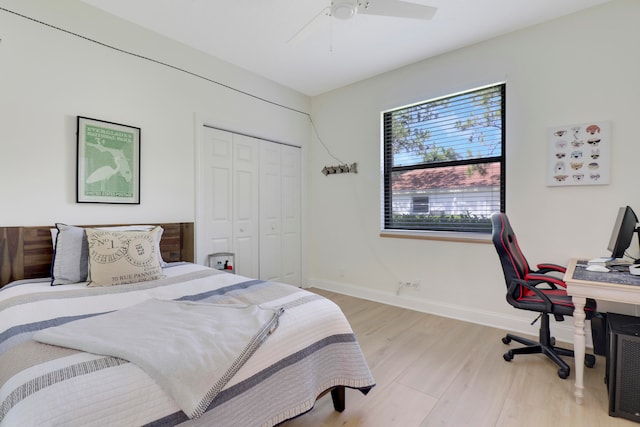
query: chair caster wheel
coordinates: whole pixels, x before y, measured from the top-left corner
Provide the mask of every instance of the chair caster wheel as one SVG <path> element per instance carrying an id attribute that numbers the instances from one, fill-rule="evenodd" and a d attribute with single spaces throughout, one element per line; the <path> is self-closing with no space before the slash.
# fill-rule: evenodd
<path id="1" fill-rule="evenodd" d="M 513 359 L 514 355 L 512 351 L 509 351 L 503 355 L 504 360 L 508 362 L 509 362 Z"/>
<path id="2" fill-rule="evenodd" d="M 596 362 L 596 359 L 594 355 L 588 354 L 586 355 L 585 356 L 585 361 L 584 363 L 587 368 L 593 368 Z"/>
<path id="3" fill-rule="evenodd" d="M 550 340 L 550 344 L 551 346 L 555 346 L 556 345 L 556 341 L 555 337 L 551 337 Z"/>
<path id="4" fill-rule="evenodd" d="M 558 371 L 558 375 L 561 379 L 565 379 L 569 377 L 569 375 L 570 371 L 567 369 L 559 369 Z"/>
<path id="5" fill-rule="evenodd" d="M 502 338 L 502 342 L 505 344 L 509 344 L 511 341 L 512 340 L 508 337 L 506 336 Z"/>

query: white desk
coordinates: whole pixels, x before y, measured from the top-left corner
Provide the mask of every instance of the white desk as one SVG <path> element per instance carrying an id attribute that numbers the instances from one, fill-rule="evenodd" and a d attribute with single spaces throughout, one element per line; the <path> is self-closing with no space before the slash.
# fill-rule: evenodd
<path id="1" fill-rule="evenodd" d="M 607 276 L 615 273 L 600 273 L 590 272 L 589 279 L 574 278 L 578 259 L 571 259 L 564 277 L 567 287 L 567 293 L 571 295 L 574 306 L 574 341 L 575 363 L 575 399 L 578 404 L 582 404 L 584 395 L 584 362 L 586 342 L 585 337 L 585 314 L 584 309 L 586 302 L 586 298 L 632 304 L 640 304 L 640 276 L 632 276 L 632 281 L 637 283 L 631 284 L 611 283 L 613 276 Z"/>

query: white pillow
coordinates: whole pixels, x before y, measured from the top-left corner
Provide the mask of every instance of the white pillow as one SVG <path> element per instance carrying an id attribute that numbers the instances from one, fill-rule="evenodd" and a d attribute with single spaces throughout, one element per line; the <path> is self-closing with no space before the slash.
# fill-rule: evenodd
<path id="1" fill-rule="evenodd" d="M 89 228 L 85 229 L 89 251 L 89 286 L 110 286 L 154 280 L 164 277 L 158 254 L 158 247 L 157 242 L 162 231 L 162 227 L 155 227 L 149 231 L 118 231 Z"/>

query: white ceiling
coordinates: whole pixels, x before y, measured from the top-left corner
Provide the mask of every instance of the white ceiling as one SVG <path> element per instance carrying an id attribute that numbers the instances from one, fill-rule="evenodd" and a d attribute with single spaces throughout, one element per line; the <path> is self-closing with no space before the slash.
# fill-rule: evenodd
<path id="1" fill-rule="evenodd" d="M 610 0 L 413 0 L 411 2 L 438 7 L 433 19 L 429 21 L 368 15 L 358 15 L 348 20 L 339 20 L 323 16 L 310 34 L 290 42 L 291 38 L 329 4 L 331 0 L 82 0 L 87 3 L 260 75 L 308 95 L 313 96 L 436 55 L 600 4 Z"/>

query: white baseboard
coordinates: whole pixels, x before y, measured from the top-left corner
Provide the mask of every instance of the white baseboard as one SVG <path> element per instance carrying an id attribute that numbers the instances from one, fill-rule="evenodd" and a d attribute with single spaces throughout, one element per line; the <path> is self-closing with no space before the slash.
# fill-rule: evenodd
<path id="1" fill-rule="evenodd" d="M 500 313 L 473 308 L 417 298 L 404 294 L 396 295 L 395 293 L 369 289 L 354 285 L 320 279 L 308 279 L 308 286 L 354 297 L 417 311 L 502 329 L 511 333 L 529 335 L 538 337 L 539 323 L 531 324 L 534 313 L 528 317 L 511 316 Z M 573 318 L 567 317 L 563 323 L 553 322 L 552 327 L 552 335 L 559 341 L 573 344 Z M 586 328 L 587 347 L 592 348 L 593 346 L 589 328 Z"/>

